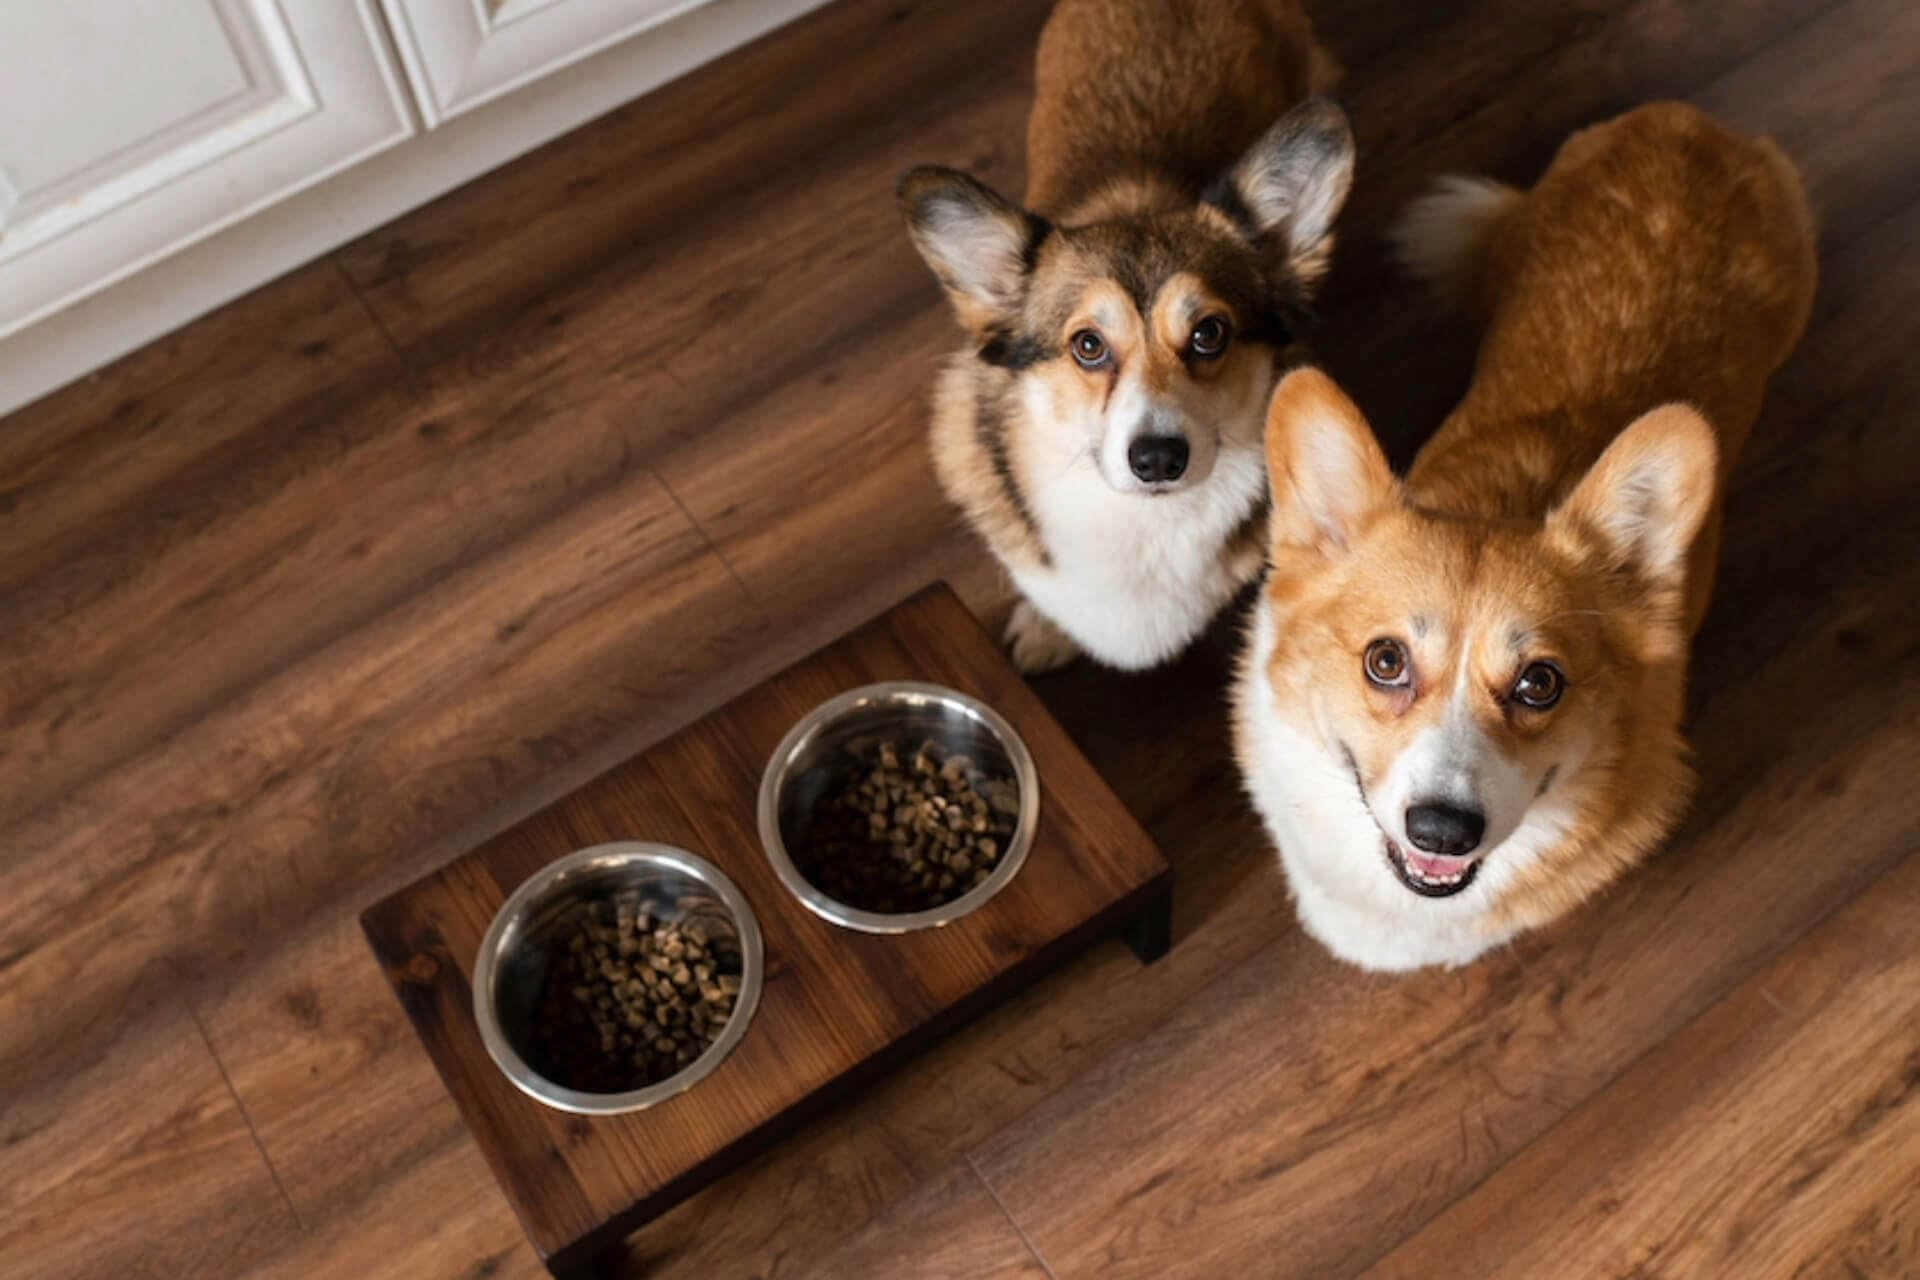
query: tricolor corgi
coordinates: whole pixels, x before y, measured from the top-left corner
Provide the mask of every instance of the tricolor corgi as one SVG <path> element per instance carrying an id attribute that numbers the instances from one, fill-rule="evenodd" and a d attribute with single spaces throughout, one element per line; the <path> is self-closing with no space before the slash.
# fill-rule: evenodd
<path id="1" fill-rule="evenodd" d="M 1456 178 L 1412 209 L 1400 230 L 1409 265 L 1444 286 L 1485 331 L 1469 393 L 1398 481 L 1356 406 L 1318 371 L 1301 369 L 1281 382 L 1270 404 L 1265 442 L 1274 498 L 1272 559 L 1235 691 L 1236 748 L 1248 789 L 1276 842 L 1303 927 L 1341 957 L 1373 970 L 1461 964 L 1523 931 L 1554 920 L 1643 861 L 1679 821 L 1692 783 L 1680 726 L 1688 645 L 1707 608 L 1716 563 L 1724 482 L 1758 413 L 1766 382 L 1793 348 L 1808 318 L 1817 274 L 1813 225 L 1798 174 L 1771 142 L 1746 140 L 1684 104 L 1648 106 L 1572 137 L 1530 193 Z"/>
<path id="2" fill-rule="evenodd" d="M 1084 654 L 1117 668 L 1148 668 L 1181 652 L 1264 563 L 1267 492 L 1260 434 L 1281 351 L 1303 327 L 1313 286 L 1327 266 L 1332 224 L 1350 185 L 1354 149 L 1344 114 L 1316 94 L 1333 74 L 1296 0 L 1061 0 L 1040 36 L 1028 140 L 1029 184 L 1025 208 L 955 170 L 922 167 L 905 175 L 899 192 L 913 241 L 942 284 L 969 339 L 936 384 L 931 455 L 942 486 L 1007 569 L 1022 594 L 1007 631 L 1015 664 L 1032 673 Z"/>

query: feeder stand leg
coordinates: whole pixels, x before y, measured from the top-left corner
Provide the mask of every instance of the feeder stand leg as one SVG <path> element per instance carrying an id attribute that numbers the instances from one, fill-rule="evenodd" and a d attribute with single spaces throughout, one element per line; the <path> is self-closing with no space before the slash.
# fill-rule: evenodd
<path id="1" fill-rule="evenodd" d="M 1143 964 L 1154 963 L 1167 953 L 1171 945 L 1172 917 L 1172 887 L 1170 879 L 1166 888 L 1156 893 L 1125 925 L 1125 934 L 1127 941 Z"/>

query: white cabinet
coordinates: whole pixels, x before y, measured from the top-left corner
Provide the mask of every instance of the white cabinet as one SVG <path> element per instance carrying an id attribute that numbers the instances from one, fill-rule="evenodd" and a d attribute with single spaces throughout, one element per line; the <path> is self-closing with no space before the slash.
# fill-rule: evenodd
<path id="1" fill-rule="evenodd" d="M 414 128 L 403 82 L 386 47 L 376 0 L 0 0 L 0 338 L 408 136 Z"/>
<path id="2" fill-rule="evenodd" d="M 424 117 L 432 124 L 469 110 L 523 84 L 634 35 L 676 19 L 712 0 L 383 0 Z"/>
<path id="3" fill-rule="evenodd" d="M 783 24 L 826 0 L 0 0 L 0 415 L 612 108 Z"/>

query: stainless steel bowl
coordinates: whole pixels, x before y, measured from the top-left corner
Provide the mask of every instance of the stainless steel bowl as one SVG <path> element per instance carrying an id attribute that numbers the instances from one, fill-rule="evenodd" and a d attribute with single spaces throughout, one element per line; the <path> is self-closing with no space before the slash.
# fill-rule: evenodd
<path id="1" fill-rule="evenodd" d="M 1029 852 L 1038 819 L 1039 789 L 1036 770 L 1026 745 L 1005 719 L 976 699 L 941 685 L 913 682 L 885 682 L 853 689 L 820 705 L 794 725 L 774 753 L 764 772 L 758 806 L 759 835 L 769 860 L 784 885 L 814 913 L 838 925 L 870 933 L 899 933 L 948 924 L 980 908 L 1017 875 Z M 800 873 L 790 850 L 802 847 L 815 804 L 846 775 L 855 758 L 872 758 L 882 740 L 912 745 L 930 738 L 951 752 L 968 755 L 985 768 L 1014 777 L 1020 802 L 1015 831 L 1002 858 L 986 882 L 936 909 L 892 915 L 859 909 L 830 897 Z"/>
<path id="2" fill-rule="evenodd" d="M 555 861 L 516 889 L 493 919 L 480 948 L 473 977 L 474 1012 L 484 1044 L 496 1064 L 521 1091 L 549 1106 L 579 1114 L 608 1115 L 641 1110 L 684 1092 L 713 1071 L 743 1037 L 756 1008 L 763 981 L 763 950 L 759 925 L 745 897 L 729 878 L 706 860 L 670 845 L 636 841 L 604 844 L 584 849 Z M 701 921 L 721 949 L 738 948 L 742 984 L 732 1014 L 713 1044 L 678 1073 L 645 1088 L 619 1093 L 577 1091 L 542 1075 L 529 1065 L 529 1038 L 553 954 L 586 904 L 622 891 L 637 891 L 660 918 Z"/>

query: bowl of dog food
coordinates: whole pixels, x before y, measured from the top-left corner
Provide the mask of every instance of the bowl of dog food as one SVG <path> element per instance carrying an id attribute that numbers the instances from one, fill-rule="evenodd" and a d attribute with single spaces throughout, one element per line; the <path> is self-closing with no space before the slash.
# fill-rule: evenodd
<path id="1" fill-rule="evenodd" d="M 950 924 L 984 905 L 1018 874 L 1031 846 L 1039 815 L 1039 785 L 1031 754 L 1011 725 L 983 702 L 952 689 L 929 683 L 894 681 L 858 687 L 822 703 L 793 726 L 766 765 L 759 797 L 757 826 L 765 852 L 780 881 L 811 911 L 836 925 L 871 933 L 895 934 Z"/>
<path id="2" fill-rule="evenodd" d="M 756 1008 L 763 979 L 762 941 L 757 920 L 741 890 L 711 863 L 681 848 L 630 840 L 582 849 L 550 864 L 516 889 L 492 920 L 477 957 L 472 984 L 475 1015 L 487 1053 L 518 1089 L 548 1106 L 585 1115 L 610 1115 L 645 1109 L 690 1089 L 712 1072 L 743 1037 Z"/>

